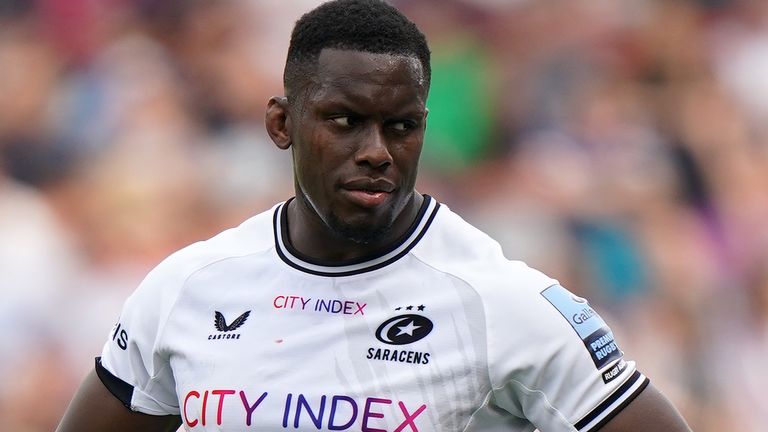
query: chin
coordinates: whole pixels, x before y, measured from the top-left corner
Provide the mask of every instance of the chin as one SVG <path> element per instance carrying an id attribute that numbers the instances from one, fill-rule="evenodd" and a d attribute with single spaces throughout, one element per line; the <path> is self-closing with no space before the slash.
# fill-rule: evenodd
<path id="1" fill-rule="evenodd" d="M 328 218 L 327 222 L 332 231 L 340 238 L 360 244 L 371 244 L 376 243 L 385 238 L 389 233 L 391 229 L 392 223 L 378 224 L 374 224 L 368 221 L 357 223 L 349 223 L 338 218 L 335 214 L 331 213 Z"/>

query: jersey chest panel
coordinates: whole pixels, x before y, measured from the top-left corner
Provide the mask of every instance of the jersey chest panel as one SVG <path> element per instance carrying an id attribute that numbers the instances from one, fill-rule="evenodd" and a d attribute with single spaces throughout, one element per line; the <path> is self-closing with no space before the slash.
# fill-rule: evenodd
<path id="1" fill-rule="evenodd" d="M 433 431 L 462 430 L 490 390 L 486 363 L 485 328 L 482 306 L 474 291 L 462 282 L 407 257 L 386 268 L 359 275 L 337 278 L 313 276 L 274 263 L 240 260 L 213 266 L 189 280 L 184 300 L 176 306 L 167 326 L 166 338 L 184 425 L 190 431 L 292 430 Z"/>

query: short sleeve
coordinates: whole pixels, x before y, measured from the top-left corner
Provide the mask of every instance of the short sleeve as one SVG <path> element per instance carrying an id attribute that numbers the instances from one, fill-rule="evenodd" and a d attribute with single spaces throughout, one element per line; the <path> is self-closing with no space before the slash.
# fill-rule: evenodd
<path id="1" fill-rule="evenodd" d="M 492 320 L 493 328 L 489 329 L 489 344 L 495 358 L 491 372 L 493 387 L 492 402 L 502 409 L 527 420 L 541 432 L 570 431 L 590 431 L 598 429 L 634 399 L 648 385 L 648 379 L 636 370 L 634 362 L 625 360 L 610 328 L 586 300 L 574 295 L 559 284 L 555 283 L 540 290 L 531 290 L 523 294 L 521 301 L 510 307 L 506 314 L 499 314 Z"/>
<path id="2" fill-rule="evenodd" d="M 101 353 L 101 357 L 96 359 L 96 372 L 103 383 L 122 403 L 132 410 L 153 415 L 179 415 L 178 401 L 175 390 L 175 381 L 169 362 L 169 354 L 164 348 L 162 332 L 176 297 L 177 287 L 181 286 L 168 267 L 169 263 L 163 263 L 150 273 L 131 296 L 126 300 L 118 321 L 110 333 Z"/>

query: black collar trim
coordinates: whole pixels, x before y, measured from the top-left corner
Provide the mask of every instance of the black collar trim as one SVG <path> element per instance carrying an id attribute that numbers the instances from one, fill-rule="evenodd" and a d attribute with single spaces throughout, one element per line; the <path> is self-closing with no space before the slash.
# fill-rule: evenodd
<path id="1" fill-rule="evenodd" d="M 288 238 L 287 223 L 287 205 L 291 200 L 281 204 L 275 209 L 273 217 L 273 227 L 276 250 L 280 258 L 288 265 L 298 270 L 314 275 L 332 277 L 350 276 L 375 270 L 386 266 L 396 261 L 407 254 L 419 241 L 425 234 L 435 217 L 440 206 L 438 202 L 428 195 L 424 195 L 424 199 L 415 220 L 407 232 L 393 246 L 373 256 L 337 263 L 330 263 L 317 261 L 295 250 Z"/>

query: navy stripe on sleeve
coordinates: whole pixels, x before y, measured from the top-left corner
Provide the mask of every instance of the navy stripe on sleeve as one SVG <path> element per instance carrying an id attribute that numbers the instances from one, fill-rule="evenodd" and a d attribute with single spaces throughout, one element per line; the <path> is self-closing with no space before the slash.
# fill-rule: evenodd
<path id="1" fill-rule="evenodd" d="M 101 357 L 96 357 L 95 362 L 95 368 L 97 375 L 108 390 L 128 408 L 131 409 L 131 404 L 134 387 L 114 375 L 101 364 Z"/>
<path id="2" fill-rule="evenodd" d="M 644 390 L 651 381 L 638 371 L 635 371 L 615 392 L 579 421 L 573 426 L 580 432 L 589 432 L 598 430 L 622 410 Z"/>

